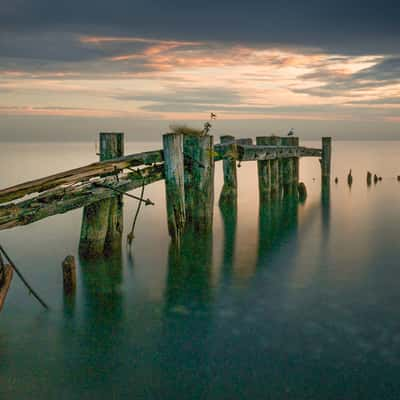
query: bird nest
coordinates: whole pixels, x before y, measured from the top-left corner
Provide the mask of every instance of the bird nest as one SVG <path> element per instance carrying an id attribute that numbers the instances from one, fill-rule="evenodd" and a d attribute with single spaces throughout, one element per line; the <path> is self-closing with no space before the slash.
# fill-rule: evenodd
<path id="1" fill-rule="evenodd" d="M 170 129 L 171 133 L 182 134 L 182 135 L 193 136 L 203 136 L 204 134 L 204 130 L 202 130 L 190 127 L 186 125 L 170 125 Z"/>

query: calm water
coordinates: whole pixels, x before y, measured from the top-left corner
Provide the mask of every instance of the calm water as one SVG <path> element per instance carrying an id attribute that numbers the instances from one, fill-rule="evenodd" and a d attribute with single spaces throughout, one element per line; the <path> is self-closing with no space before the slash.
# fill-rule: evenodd
<path id="1" fill-rule="evenodd" d="M 164 186 L 161 181 L 146 188 L 146 193 L 157 205 L 144 208 L 138 222 L 131 253 L 123 246 L 122 254 L 96 263 L 79 261 L 77 294 L 74 305 L 63 301 L 61 262 L 69 254 L 77 255 L 82 209 L 50 218 L 28 226 L 0 232 L 0 240 L 33 286 L 51 306 L 51 312 L 44 312 L 15 277 L 0 320 L 0 399 L 93 399 L 97 398 L 176 399 L 400 399 L 400 345 L 400 245 L 400 185 L 395 178 L 400 172 L 400 142 L 334 142 L 333 176 L 339 176 L 339 185 L 332 184 L 330 200 L 321 204 L 318 160 L 301 160 L 301 179 L 306 183 L 309 195 L 303 205 L 283 204 L 259 209 L 255 163 L 244 164 L 239 170 L 239 206 L 237 218 L 230 213 L 224 214 L 216 207 L 212 237 L 186 238 L 183 257 L 177 257 L 170 245 L 166 227 Z M 96 160 L 92 144 L 7 144 L 1 143 L 0 187 L 6 186 Z M 125 199 L 125 232 L 132 222 L 136 204 L 134 200 Z M 365 178 L 366 169 L 383 176 L 382 182 L 367 189 Z M 127 143 L 127 153 L 161 146 L 152 143 Z M 221 167 L 219 163 L 216 172 L 216 197 L 221 189 Z M 345 179 L 349 168 L 353 168 L 354 182 L 350 190 Z"/>

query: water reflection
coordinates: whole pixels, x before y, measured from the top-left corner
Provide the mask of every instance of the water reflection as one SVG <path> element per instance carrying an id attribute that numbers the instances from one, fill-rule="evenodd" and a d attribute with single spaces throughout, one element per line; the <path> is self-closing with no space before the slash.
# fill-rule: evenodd
<path id="1" fill-rule="evenodd" d="M 85 310 L 85 317 L 88 324 L 99 322 L 110 322 L 117 323 L 121 320 L 123 312 L 123 301 L 120 287 L 122 283 L 122 267 L 121 250 L 110 256 L 99 257 L 95 259 L 88 259 L 80 256 L 80 264 L 83 299 Z"/>
<path id="2" fill-rule="evenodd" d="M 170 245 L 168 257 L 168 271 L 165 301 L 167 311 L 178 313 L 185 313 L 190 311 L 183 309 L 184 305 L 193 305 L 196 309 L 203 308 L 207 308 L 211 300 L 211 292 L 210 288 L 212 261 L 212 250 L 213 244 L 211 231 L 201 234 L 189 228 L 183 235 L 180 244 L 172 241 Z"/>
<path id="3" fill-rule="evenodd" d="M 210 337 L 213 331 L 211 306 L 213 301 L 211 286 L 212 250 L 212 233 L 205 233 L 200 235 L 192 230 L 187 230 L 183 235 L 180 246 L 172 242 L 169 249 L 168 262 L 168 272 L 165 296 L 165 304 L 162 322 L 162 331 L 159 355 L 160 367 L 160 379 L 163 383 L 163 398 L 176 398 L 177 393 L 185 393 L 184 398 L 196 398 L 201 393 L 200 397 L 204 396 L 210 378 L 207 367 L 210 363 Z"/>
<path id="4" fill-rule="evenodd" d="M 220 203 L 220 210 L 222 218 L 224 235 L 223 256 L 221 272 L 224 279 L 231 278 L 234 266 L 234 260 L 236 239 L 237 225 L 237 201 L 232 202 L 226 202 Z"/>

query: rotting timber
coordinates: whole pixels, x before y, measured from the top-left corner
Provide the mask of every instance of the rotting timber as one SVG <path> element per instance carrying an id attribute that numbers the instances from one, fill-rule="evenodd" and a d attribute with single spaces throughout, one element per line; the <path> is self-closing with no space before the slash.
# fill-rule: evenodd
<path id="1" fill-rule="evenodd" d="M 251 139 L 236 139 L 232 136 L 221 136 L 221 143 L 213 144 L 213 137 L 209 135 L 197 137 L 174 133 L 163 135 L 163 149 L 123 156 L 124 138 L 122 133 L 100 133 L 100 161 L 84 166 L 0 190 L 0 230 L 28 224 L 55 215 L 84 207 L 80 247 L 88 249 L 88 253 L 102 253 L 107 242 L 121 242 L 122 193 L 165 179 L 168 226 L 170 235 L 173 240 L 179 241 L 184 231 L 189 227 L 198 232 L 208 231 L 212 228 L 214 191 L 214 174 L 215 162 L 223 160 L 224 184 L 219 202 L 220 206 L 237 204 L 237 193 L 236 162 L 258 161 L 260 199 L 265 203 L 270 197 L 277 198 L 287 195 L 297 195 L 299 182 L 299 157 L 320 157 L 323 186 L 330 183 L 331 138 L 323 138 L 321 148 L 311 148 L 299 146 L 298 138 L 258 137 L 254 146 Z"/>

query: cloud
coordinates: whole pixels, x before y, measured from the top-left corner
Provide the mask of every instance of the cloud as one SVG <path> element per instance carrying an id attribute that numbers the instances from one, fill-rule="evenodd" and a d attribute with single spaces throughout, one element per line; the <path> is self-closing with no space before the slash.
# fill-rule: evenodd
<path id="1" fill-rule="evenodd" d="M 318 48 L 331 53 L 362 54 L 381 53 L 390 54 L 397 53 L 400 36 L 400 10 L 396 2 L 389 0 L 378 1 L 374 0 L 352 1 L 338 0 L 334 2 L 317 2 L 313 0 L 294 1 L 284 0 L 277 2 L 259 0 L 250 2 L 231 0 L 210 1 L 172 0 L 168 2 L 158 0 L 150 2 L 142 0 L 115 0 L 111 3 L 107 0 L 95 0 L 59 2 L 52 0 L 19 0 L 17 4 L 15 0 L 3 0 L 0 15 L 0 29 L 4 32 L 27 32 L 60 31 L 115 36 L 158 37 L 171 40 L 236 42 L 264 45 Z"/>
<path id="2" fill-rule="evenodd" d="M 165 93 L 130 94 L 119 95 L 113 97 L 122 101 L 127 101 L 132 100 L 149 102 L 159 104 L 168 104 L 172 102 L 176 104 L 212 105 L 221 104 L 235 104 L 240 103 L 241 97 L 238 91 L 236 90 L 221 88 L 176 88 L 175 90 L 171 89 Z"/>

